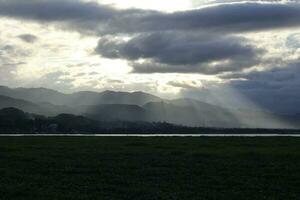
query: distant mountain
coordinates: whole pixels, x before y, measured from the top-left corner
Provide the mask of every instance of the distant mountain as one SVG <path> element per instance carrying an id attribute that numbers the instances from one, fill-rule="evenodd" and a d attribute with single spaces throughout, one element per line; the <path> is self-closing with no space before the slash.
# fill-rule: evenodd
<path id="1" fill-rule="evenodd" d="M 63 105 L 56 105 L 46 102 L 43 102 L 35 104 L 37 105 L 43 109 L 43 114 L 47 116 L 52 116 L 57 115 L 62 113 L 73 114 L 78 114 L 78 113 L 74 107 L 67 106 Z"/>
<path id="2" fill-rule="evenodd" d="M 44 88 L 18 88 L 12 89 L 7 87 L 1 86 L 0 87 L 0 95 L 6 96 L 18 99 L 22 99 L 28 101 L 36 103 L 44 102 L 48 102 L 53 104 L 62 105 L 69 100 L 67 100 L 67 95 L 64 94 L 56 91 Z"/>
<path id="3" fill-rule="evenodd" d="M 32 102 L 20 99 L 17 99 L 5 96 L 0 95 L 0 109 L 5 108 L 11 107 L 15 108 L 20 109 L 26 112 L 39 114 L 49 116 L 53 116 L 62 113 L 76 113 L 73 108 L 72 108 L 65 106 L 59 106 L 44 102 L 45 103 L 32 103 Z"/>
<path id="4" fill-rule="evenodd" d="M 253 110 L 231 109 L 218 106 L 192 99 L 184 99 L 166 100 L 147 93 L 139 92 L 127 93 L 129 92 L 120 92 L 106 91 L 101 93 L 84 91 L 71 94 L 64 94 L 56 91 L 43 88 L 21 88 L 11 89 L 7 87 L 0 87 L 0 108 L 13 107 L 32 113 L 48 116 L 55 116 L 63 113 L 75 115 L 81 115 L 94 120 L 106 122 L 113 121 L 142 122 L 165 122 L 179 125 L 196 127 L 243 128 L 296 128 L 300 127 L 300 123 L 299 116 L 293 115 L 280 115 L 268 112 Z"/>
<path id="5" fill-rule="evenodd" d="M 31 102 L 19 99 L 15 99 L 10 97 L 0 95 L 0 109 L 5 108 L 12 107 L 17 108 L 23 110 L 27 112 L 39 113 L 40 114 L 45 112 L 43 108 L 36 104 L 32 103 Z"/>
<path id="6" fill-rule="evenodd" d="M 153 95 L 141 92 L 135 92 L 131 93 L 125 92 L 121 92 L 105 91 L 100 93 L 92 92 L 80 92 L 69 95 L 69 103 L 72 105 L 90 105 L 109 104 L 113 104 L 134 105 L 138 105 L 140 106 L 145 104 L 149 102 L 161 101 L 162 99 Z"/>
<path id="7" fill-rule="evenodd" d="M 19 88 L 13 89 L 6 87 L 0 85 L 0 95 L 6 96 L 19 99 L 22 99 L 36 103 L 47 102 L 54 105 L 62 105 L 71 106 L 88 105 L 111 104 L 116 104 L 143 105 L 149 102 L 161 101 L 162 99 L 153 95 L 141 92 L 135 92 L 131 93 L 127 92 L 119 92 L 107 91 L 99 93 L 95 92 L 84 91 L 71 94 L 65 94 L 52 90 L 44 88 Z"/>

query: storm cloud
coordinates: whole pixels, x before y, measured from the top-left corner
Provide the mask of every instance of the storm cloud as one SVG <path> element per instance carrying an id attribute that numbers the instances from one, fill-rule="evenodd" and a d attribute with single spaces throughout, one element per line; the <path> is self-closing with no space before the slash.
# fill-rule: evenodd
<path id="1" fill-rule="evenodd" d="M 61 1 L 55 0 L 30 0 L 26 1 L 12 0 L 0 0 L 0 11 L 1 15 L 5 16 L 31 20 L 46 21 L 44 22 L 71 20 L 71 21 L 82 20 L 102 20 L 111 18 L 115 14 L 115 10 L 109 7 L 101 6 L 95 3 L 86 3 L 76 0 L 65 0 Z"/>
<path id="2" fill-rule="evenodd" d="M 75 0 L 65 0 L 61 1 L 55 0 L 30 0 L 26 1 L 10 0 L 0 0 L 0 16 L 39 21 L 42 22 L 64 24 L 64 28 L 71 28 L 80 31 L 85 31 L 97 34 L 139 33 L 143 32 L 164 31 L 198 31 L 209 32 L 216 31 L 226 33 L 232 33 L 290 27 L 295 27 L 300 25 L 300 8 L 299 4 L 293 3 L 282 4 L 278 3 L 247 3 L 219 4 L 203 8 L 177 12 L 167 13 L 150 10 L 134 9 L 119 9 L 109 6 L 96 3 L 86 2 Z"/>
<path id="3" fill-rule="evenodd" d="M 206 36 L 207 37 L 188 34 L 168 33 L 155 33 L 151 34 L 143 34 L 128 41 L 122 41 L 105 39 L 101 39 L 96 49 L 96 52 L 107 58 L 119 58 L 132 61 L 132 65 L 135 73 L 191 73 L 216 74 L 227 71 L 235 71 L 254 66 L 259 63 L 259 58 L 263 51 L 247 43 L 247 40 L 239 37 L 221 37 L 217 38 Z M 142 59 L 147 61 L 142 63 L 137 62 Z"/>

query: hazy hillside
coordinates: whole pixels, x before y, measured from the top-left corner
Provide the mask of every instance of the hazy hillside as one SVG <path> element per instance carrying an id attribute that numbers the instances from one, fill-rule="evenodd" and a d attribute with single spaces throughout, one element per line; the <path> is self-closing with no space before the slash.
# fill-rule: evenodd
<path id="1" fill-rule="evenodd" d="M 0 95 L 8 96 L 13 98 L 22 99 L 36 103 L 44 102 L 48 102 L 53 104 L 62 105 L 68 102 L 67 95 L 64 94 L 56 91 L 44 88 L 17 88 L 13 89 L 6 87 L 0 86 Z"/>
<path id="2" fill-rule="evenodd" d="M 27 112 L 39 113 L 44 113 L 45 111 L 43 108 L 36 104 L 23 100 L 19 99 L 15 99 L 10 97 L 0 95 L 0 109 L 5 108 L 12 107 L 17 108 L 23 110 Z"/>
<path id="3" fill-rule="evenodd" d="M 139 92 L 127 93 L 129 92 L 123 92 L 105 91 L 101 93 L 91 92 L 86 91 L 82 92 L 74 93 L 70 95 L 68 95 L 70 105 L 89 105 L 110 104 L 115 104 L 136 105 L 143 105 L 146 103 L 150 102 L 161 101 L 162 99 L 153 95 L 145 93 Z"/>
<path id="4" fill-rule="evenodd" d="M 123 92 L 105 91 L 100 93 L 87 91 L 84 91 L 71 94 L 65 94 L 52 90 L 44 88 L 20 88 L 12 89 L 4 86 L 0 86 L 0 95 L 6 96 L 19 99 L 22 99 L 36 103 L 47 102 L 56 105 L 76 106 L 81 105 L 88 105 L 111 104 L 122 104 L 139 105 L 143 105 L 149 102 L 161 101 L 162 99 L 153 95 L 141 92 L 135 92 L 131 93 L 127 92 Z"/>
<path id="5" fill-rule="evenodd" d="M 12 89 L 5 87 L 0 87 L 0 108 L 13 107 L 32 113 L 40 114 L 48 116 L 54 116 L 63 113 L 86 116 L 95 120 L 104 121 L 114 121 L 118 120 L 125 121 L 166 122 L 185 126 L 208 127 L 222 127 L 231 128 L 235 127 L 250 128 L 295 128 L 299 127 L 299 116 L 295 115 L 278 115 L 271 113 L 261 111 L 234 109 L 228 109 L 192 99 L 185 99 L 165 100 L 150 94 L 139 92 L 128 93 L 126 92 L 117 92 L 107 91 L 100 93 L 84 91 L 71 94 L 65 94 L 52 90 L 42 88 L 30 89 L 22 88 Z"/>

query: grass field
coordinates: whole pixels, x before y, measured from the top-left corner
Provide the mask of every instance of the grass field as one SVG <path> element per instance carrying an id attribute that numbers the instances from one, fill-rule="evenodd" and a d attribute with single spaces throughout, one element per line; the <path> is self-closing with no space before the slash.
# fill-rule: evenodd
<path id="1" fill-rule="evenodd" d="M 168 200 L 202 200 L 227 200 L 258 200 L 262 199 L 273 200 L 289 200 L 300 199 L 300 139 L 296 138 L 149 138 L 65 137 L 19 137 L 15 138 L 0 137 L 0 200 L 58 200 L 62 199 L 75 200 L 93 200 L 97 199 L 110 200 L 118 199 L 139 200 L 153 200 L 157 199 Z"/>

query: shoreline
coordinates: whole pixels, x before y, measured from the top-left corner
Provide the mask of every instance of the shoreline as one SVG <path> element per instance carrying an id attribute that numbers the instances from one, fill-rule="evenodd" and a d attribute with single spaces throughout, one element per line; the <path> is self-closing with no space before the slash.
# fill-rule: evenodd
<path id="1" fill-rule="evenodd" d="M 0 134 L 0 137 L 300 137 L 300 134 Z"/>

